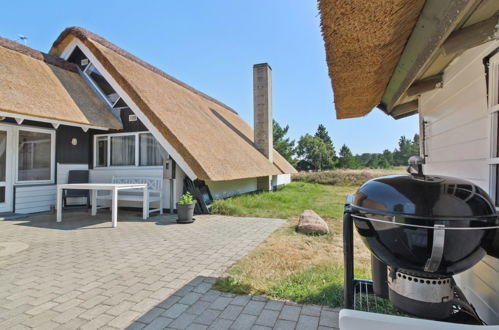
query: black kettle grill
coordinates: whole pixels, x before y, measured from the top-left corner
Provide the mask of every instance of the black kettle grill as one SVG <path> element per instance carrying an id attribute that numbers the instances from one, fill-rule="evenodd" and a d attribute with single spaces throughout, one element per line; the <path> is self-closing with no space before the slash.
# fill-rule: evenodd
<path id="1" fill-rule="evenodd" d="M 456 292 L 460 292 L 451 276 L 470 268 L 477 263 L 488 253 L 494 256 L 499 257 L 497 233 L 499 221 L 494 204 L 485 191 L 471 182 L 451 177 L 424 175 L 422 171 L 422 158 L 412 156 L 409 161 L 409 175 L 385 176 L 368 181 L 362 185 L 354 195 L 350 195 L 346 202 L 344 225 L 345 281 L 345 306 L 352 309 L 353 275 L 353 234 L 352 223 L 373 255 L 373 270 L 374 292 L 380 296 L 388 296 L 390 300 L 398 309 L 416 316 L 432 319 L 448 319 L 456 306 Z M 468 304 L 461 298 L 462 305 Z"/>

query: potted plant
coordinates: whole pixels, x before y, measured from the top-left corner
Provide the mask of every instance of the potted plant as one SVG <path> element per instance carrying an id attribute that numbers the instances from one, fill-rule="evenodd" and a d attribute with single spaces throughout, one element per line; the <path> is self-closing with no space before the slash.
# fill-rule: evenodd
<path id="1" fill-rule="evenodd" d="M 191 223 L 195 220 L 193 219 L 195 204 L 196 204 L 196 200 L 194 200 L 192 195 L 188 192 L 187 192 L 181 196 L 178 203 L 177 204 L 177 214 L 178 216 L 177 223 Z"/>

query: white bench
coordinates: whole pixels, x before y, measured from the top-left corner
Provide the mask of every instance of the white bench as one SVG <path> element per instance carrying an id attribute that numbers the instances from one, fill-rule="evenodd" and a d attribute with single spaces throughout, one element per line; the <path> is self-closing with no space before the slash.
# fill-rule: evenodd
<path id="1" fill-rule="evenodd" d="M 163 196 L 162 191 L 163 179 L 159 177 L 138 177 L 116 176 L 112 176 L 112 184 L 147 184 L 148 192 L 148 196 L 143 196 L 144 194 L 138 190 L 120 190 L 118 194 L 118 201 L 143 202 L 144 198 L 147 198 L 149 207 L 148 214 L 155 212 L 163 213 Z M 97 195 L 96 200 L 112 200 L 112 194 L 107 194 L 105 195 Z M 154 202 L 159 203 L 159 208 L 151 209 L 150 203 Z"/>

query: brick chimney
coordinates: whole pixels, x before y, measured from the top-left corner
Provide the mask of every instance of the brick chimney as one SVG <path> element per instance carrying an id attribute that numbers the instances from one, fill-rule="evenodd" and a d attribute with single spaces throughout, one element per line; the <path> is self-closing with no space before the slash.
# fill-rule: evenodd
<path id="1" fill-rule="evenodd" d="M 253 65 L 253 85 L 254 107 L 254 142 L 258 150 L 271 162 L 273 161 L 273 134 L 272 111 L 272 70 L 268 63 L 262 63 Z M 266 176 L 257 178 L 257 190 L 272 190 L 272 176 Z"/>

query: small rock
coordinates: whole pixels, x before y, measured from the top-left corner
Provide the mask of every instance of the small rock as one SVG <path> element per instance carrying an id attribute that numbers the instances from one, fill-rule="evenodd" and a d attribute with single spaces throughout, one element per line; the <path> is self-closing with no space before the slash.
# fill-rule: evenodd
<path id="1" fill-rule="evenodd" d="M 297 227 L 297 231 L 307 234 L 324 234 L 329 233 L 329 229 L 327 223 L 317 214 L 311 210 L 306 210 L 300 215 L 299 222 Z"/>

